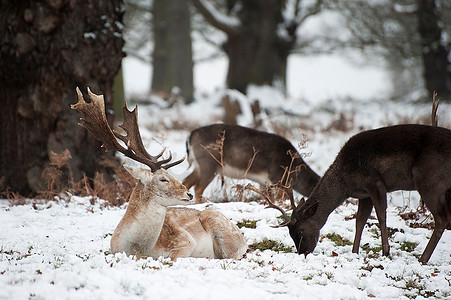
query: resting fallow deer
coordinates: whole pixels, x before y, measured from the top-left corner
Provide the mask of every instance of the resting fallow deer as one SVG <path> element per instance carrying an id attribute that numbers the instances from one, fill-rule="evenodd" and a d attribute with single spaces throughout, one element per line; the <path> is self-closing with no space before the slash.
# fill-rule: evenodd
<path id="1" fill-rule="evenodd" d="M 183 184 L 189 189 L 194 186 L 196 203 L 203 202 L 202 196 L 203 192 L 217 174 L 234 178 L 246 178 L 257 182 L 262 185 L 268 182 L 274 184 L 280 181 L 286 167 L 296 171 L 289 174 L 293 181 L 293 189 L 306 196 L 310 194 L 320 178 L 304 161 L 290 142 L 281 136 L 235 125 L 214 124 L 198 128 L 192 131 L 187 141 L 187 151 L 190 164 L 194 165 L 194 171 L 183 180 Z M 213 149 L 219 144 L 219 149 Z M 291 156 L 295 155 L 294 161 Z"/>
<path id="2" fill-rule="evenodd" d="M 106 151 L 117 150 L 132 159 L 149 166 L 150 170 L 136 167 L 124 166 L 127 171 L 139 181 L 131 194 L 126 212 L 115 230 L 111 240 L 111 253 L 124 252 L 128 255 L 149 256 L 155 258 L 162 257 L 169 257 L 174 260 L 181 257 L 231 258 L 240 259 L 247 249 L 247 245 L 239 229 L 220 213 L 213 210 L 200 211 L 183 207 L 172 208 L 167 206 L 188 204 L 192 197 L 185 186 L 169 175 L 166 169 L 181 163 L 184 159 L 170 163 L 172 154 L 166 159 L 158 160 L 163 154 L 165 150 L 156 156 L 150 155 L 144 148 L 138 126 L 137 117 L 137 109 L 130 111 L 126 104 L 123 109 L 124 117 L 124 122 L 120 127 L 125 131 L 125 135 L 112 131 L 106 119 L 103 95 L 95 95 L 87 88 L 91 103 L 86 103 L 77 87 L 78 102 L 70 107 L 85 115 L 78 124 L 88 129 L 95 138 L 101 142 Z M 125 147 L 119 143 L 118 139 L 125 143 Z"/>
<path id="3" fill-rule="evenodd" d="M 419 261 L 428 262 L 444 230 L 451 229 L 451 130 L 438 127 L 422 125 L 398 125 L 362 132 L 352 137 L 342 148 L 333 162 L 311 194 L 307 201 L 302 200 L 294 209 L 290 220 L 286 220 L 281 226 L 289 226 L 289 230 L 298 252 L 306 255 L 314 250 L 317 244 L 320 230 L 325 224 L 330 213 L 349 197 L 359 198 L 356 220 L 356 231 L 352 252 L 358 253 L 363 228 L 374 206 L 381 230 L 382 251 L 385 256 L 389 254 L 388 234 L 386 224 L 387 192 L 398 190 L 417 190 L 423 201 L 434 217 L 435 229 Z"/>

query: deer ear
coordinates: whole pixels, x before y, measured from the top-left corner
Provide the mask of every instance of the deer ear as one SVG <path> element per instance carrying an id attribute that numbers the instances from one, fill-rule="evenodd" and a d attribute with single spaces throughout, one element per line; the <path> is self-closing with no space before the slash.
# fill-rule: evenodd
<path id="1" fill-rule="evenodd" d="M 127 172 L 142 183 L 144 184 L 144 183 L 148 182 L 151 177 L 152 174 L 150 170 L 145 169 L 137 167 L 127 165 L 123 165 L 123 166 Z"/>
<path id="2" fill-rule="evenodd" d="M 302 216 L 305 218 L 309 218 L 316 214 L 317 208 L 318 210 L 319 202 L 315 201 L 311 203 L 313 204 L 309 204 L 307 200 L 307 207 L 305 207 L 302 211 Z"/>

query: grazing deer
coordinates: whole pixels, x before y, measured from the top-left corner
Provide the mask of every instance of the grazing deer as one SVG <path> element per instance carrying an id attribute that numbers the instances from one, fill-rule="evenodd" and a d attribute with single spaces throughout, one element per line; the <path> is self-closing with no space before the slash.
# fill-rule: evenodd
<path id="1" fill-rule="evenodd" d="M 125 135 L 112 131 L 106 119 L 103 96 L 94 94 L 88 89 L 88 93 L 92 103 L 86 103 L 77 87 L 78 102 L 70 107 L 85 115 L 79 124 L 89 130 L 95 138 L 102 142 L 106 151 L 117 150 L 132 159 L 149 166 L 150 170 L 136 167 L 124 166 L 127 171 L 139 180 L 130 197 L 128 206 L 124 216 L 115 230 L 111 240 L 111 253 L 124 252 L 128 255 L 149 256 L 156 258 L 161 256 L 168 257 L 174 260 L 181 257 L 231 258 L 240 259 L 247 249 L 247 245 L 239 229 L 220 213 L 213 210 L 200 211 L 188 208 L 168 208 L 168 206 L 188 204 L 192 197 L 187 188 L 168 174 L 167 169 L 182 162 L 185 158 L 171 163 L 172 154 L 167 159 L 157 160 L 163 155 L 164 150 L 156 156 L 150 155 L 144 148 L 138 126 L 136 108 L 132 111 L 128 110 L 127 105 L 123 108 L 124 122 L 120 127 L 125 130 Z M 120 144 L 117 139 L 125 143 L 125 147 Z"/>
<path id="2" fill-rule="evenodd" d="M 267 182 L 276 183 L 280 180 L 284 172 L 284 168 L 289 166 L 296 171 L 290 174 L 294 181 L 293 186 L 294 190 L 308 197 L 320 178 L 304 161 L 290 142 L 281 136 L 235 125 L 215 124 L 193 130 L 187 142 L 187 150 L 190 163 L 194 165 L 194 171 L 184 179 L 183 183 L 188 189 L 194 186 L 195 192 L 195 198 L 197 203 L 203 202 L 202 196 L 203 192 L 217 174 L 234 178 L 248 178 L 263 185 Z M 212 149 L 220 142 L 219 149 Z M 291 156 L 295 155 L 294 161 Z M 222 140 L 217 140 L 222 137 Z"/>
<path id="3" fill-rule="evenodd" d="M 433 215 L 435 223 L 435 229 L 420 259 L 421 262 L 427 262 L 431 256 L 444 230 L 451 229 L 451 130 L 438 127 L 422 125 L 399 125 L 362 132 L 352 137 L 342 148 L 333 162 L 311 194 L 307 201 L 303 201 L 294 209 L 290 220 L 286 220 L 281 226 L 289 226 L 289 230 L 298 252 L 306 255 L 315 249 L 318 239 L 320 230 L 326 222 L 331 212 L 349 197 L 359 198 L 356 220 L 356 230 L 352 252 L 358 253 L 363 228 L 374 206 L 380 226 L 382 243 L 382 251 L 385 256 L 389 254 L 388 234 L 386 224 L 386 212 L 387 204 L 386 193 L 398 190 L 417 190 L 426 205 Z"/>

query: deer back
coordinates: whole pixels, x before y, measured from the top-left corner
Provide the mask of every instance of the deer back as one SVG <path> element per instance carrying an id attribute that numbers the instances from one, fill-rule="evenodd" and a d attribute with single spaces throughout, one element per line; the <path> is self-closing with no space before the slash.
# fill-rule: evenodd
<path id="1" fill-rule="evenodd" d="M 399 125 L 370 130 L 353 136 L 343 147 L 337 156 L 335 164 L 347 177 L 346 184 L 352 189 L 358 189 L 366 186 L 377 180 L 382 180 L 386 186 L 388 192 L 396 190 L 417 190 L 419 182 L 415 182 L 415 174 L 421 172 L 430 173 L 436 183 L 447 181 L 451 172 L 451 131 L 445 128 L 422 125 L 408 124 L 410 125 Z"/>

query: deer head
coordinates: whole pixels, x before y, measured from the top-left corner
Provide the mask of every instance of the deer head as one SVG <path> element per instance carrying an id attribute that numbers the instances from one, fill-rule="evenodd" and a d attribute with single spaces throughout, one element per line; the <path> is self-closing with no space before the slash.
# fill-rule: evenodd
<path id="1" fill-rule="evenodd" d="M 289 233 L 295 244 L 298 254 L 302 253 L 306 255 L 314 249 L 319 236 L 319 228 L 313 223 L 309 223 L 310 217 L 316 213 L 318 206 L 317 202 L 314 203 L 306 202 L 303 197 L 297 207 L 295 204 L 292 185 L 293 180 L 291 179 L 288 184 L 281 184 L 286 178 L 287 171 L 285 173 L 281 180 L 276 184 L 270 186 L 266 185 L 264 190 L 260 190 L 249 184 L 245 188 L 251 190 L 261 195 L 268 203 L 268 208 L 273 208 L 279 210 L 282 214 L 284 221 L 281 223 L 272 227 L 288 227 Z M 292 210 L 293 209 L 291 218 L 290 219 L 284 209 L 275 204 L 276 200 L 285 200 L 287 196 L 290 201 Z M 309 238 L 304 238 L 304 233 L 308 233 L 305 236 Z"/>
<path id="2" fill-rule="evenodd" d="M 305 201 L 303 197 L 299 204 L 293 210 L 291 218 L 286 224 L 281 224 L 281 226 L 287 226 L 289 230 L 289 233 L 293 240 L 295 244 L 298 254 L 306 254 L 311 253 L 314 249 L 317 243 L 319 236 L 320 229 L 316 227 L 316 223 L 310 222 L 312 216 L 316 213 L 318 206 L 318 202 Z"/>
<path id="3" fill-rule="evenodd" d="M 132 166 L 124 165 L 124 167 L 133 177 L 139 181 L 145 191 L 149 191 L 156 197 L 153 197 L 159 204 L 166 207 L 176 205 L 186 205 L 193 197 L 183 185 L 168 174 L 166 170 L 162 169 L 153 172 L 147 169 Z"/>

